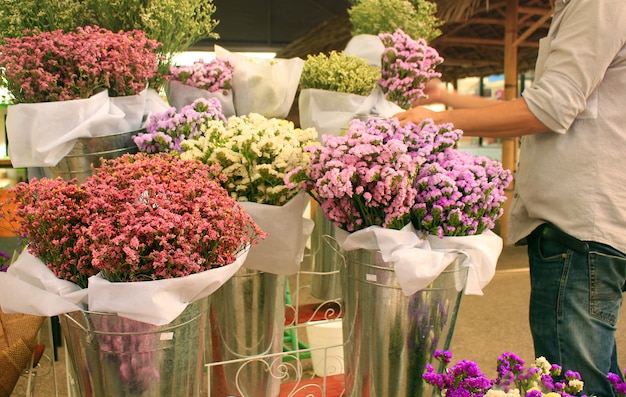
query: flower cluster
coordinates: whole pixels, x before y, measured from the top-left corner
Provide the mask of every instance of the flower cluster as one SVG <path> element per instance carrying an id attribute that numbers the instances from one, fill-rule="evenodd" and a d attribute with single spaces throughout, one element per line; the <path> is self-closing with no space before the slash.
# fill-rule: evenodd
<path id="1" fill-rule="evenodd" d="M 210 62 L 206 63 L 201 59 L 188 66 L 170 66 L 171 79 L 174 81 L 180 81 L 182 84 L 202 89 L 211 92 L 216 92 L 230 90 L 232 87 L 233 69 L 233 65 L 229 59 L 216 58 Z"/>
<path id="2" fill-rule="evenodd" d="M 304 64 L 300 79 L 300 85 L 301 89 L 305 89 L 310 88 L 367 96 L 376 88 L 377 82 L 380 77 L 380 69 L 375 66 L 368 65 L 365 60 L 356 56 L 346 54 L 342 52 L 331 51 L 328 55 L 321 53 L 317 55 L 308 55 L 307 59 Z"/>
<path id="3" fill-rule="evenodd" d="M 319 201 L 325 214 L 335 225 L 348 231 L 353 231 L 373 225 L 400 229 L 411 220 L 421 238 L 427 235 L 448 236 L 464 236 L 481 233 L 494 227 L 496 221 L 503 213 L 502 207 L 506 198 L 504 191 L 512 179 L 510 172 L 503 169 L 499 162 L 456 150 L 454 146 L 463 133 L 451 124 L 436 124 L 428 118 L 419 124 L 406 123 L 403 127 L 396 118 L 388 119 L 371 117 L 364 121 L 356 119 L 351 122 L 345 135 L 337 138 L 324 135 L 324 145 L 305 148 L 311 153 L 311 167 L 291 172 L 290 182 L 299 183 Z"/>
<path id="4" fill-rule="evenodd" d="M 621 378 L 618 374 L 612 373 L 607 374 L 607 378 L 612 385 L 616 394 L 617 397 L 626 397 L 626 381 L 625 383 L 622 377 Z M 626 374 L 626 371 L 623 373 Z"/>
<path id="5" fill-rule="evenodd" d="M 399 28 L 393 33 L 382 33 L 378 35 L 384 46 L 381 65 L 381 76 L 379 83 L 387 99 L 405 109 L 409 108 L 414 101 L 424 96 L 423 90 L 427 82 L 432 78 L 442 76 L 439 72 L 435 71 L 436 66 L 443 62 L 443 59 L 434 48 L 430 47 L 424 39 L 413 39 Z"/>
<path id="6" fill-rule="evenodd" d="M 8 254 L 3 251 L 0 251 L 0 271 L 5 271 L 8 269 L 10 260 L 11 258 Z"/>
<path id="7" fill-rule="evenodd" d="M 395 229 L 400 229 L 409 222 L 409 211 L 415 201 L 416 191 L 413 184 L 418 164 L 410 154 L 409 149 L 403 138 L 390 138 L 379 132 L 380 122 L 375 127 L 355 118 L 351 123 L 344 136 L 323 135 L 323 145 L 309 146 L 305 148 L 311 155 L 311 163 L 308 169 L 301 168 L 293 171 L 286 177 L 290 183 L 299 184 L 318 201 L 326 217 L 338 227 L 351 232 L 375 225 Z M 396 119 L 389 119 L 390 125 L 400 127 Z"/>
<path id="8" fill-rule="evenodd" d="M 137 30 L 117 33 L 101 28 L 89 26 L 65 33 L 63 31 L 43 32 L 31 31 L 19 38 L 7 38 L 0 48 L 0 73 L 4 78 L 8 88 L 14 98 L 14 103 L 28 103 L 58 101 L 87 98 L 101 90 L 108 90 L 110 96 L 135 95 L 147 87 L 148 82 L 157 72 L 157 42 L 147 38 L 143 32 Z"/>
<path id="9" fill-rule="evenodd" d="M 433 356 L 442 364 L 444 369 L 442 373 L 437 373 L 431 364 L 427 364 L 423 379 L 438 390 L 441 396 L 452 397 L 458 396 L 513 397 L 525 396 L 532 397 L 552 396 L 557 397 L 571 397 L 578 396 L 584 386 L 579 373 L 568 370 L 563 374 L 560 365 L 551 364 L 543 357 L 538 358 L 527 369 L 523 360 L 513 353 L 504 353 L 498 358 L 497 377 L 493 380 L 488 379 L 481 371 L 476 363 L 468 360 L 462 360 L 448 368 L 453 355 L 448 351 L 437 350 Z"/>
<path id="10" fill-rule="evenodd" d="M 211 176 L 216 170 L 197 161 L 179 159 L 169 154 L 148 155 L 140 153 L 134 155 L 128 154 L 113 160 L 108 160 L 80 186 L 71 181 L 43 179 L 20 183 L 13 188 L 18 205 L 15 215 L 22 220 L 17 233 L 25 237 L 30 252 L 41 259 L 59 278 L 71 281 L 83 287 L 87 286 L 87 278 L 99 271 L 108 281 L 141 281 L 180 277 L 232 263 L 240 251 L 264 237 L 263 233 L 248 215 Z"/>
<path id="11" fill-rule="evenodd" d="M 309 164 L 309 156 L 304 150 L 304 146 L 317 138 L 317 131 L 312 128 L 305 129 L 295 128 L 293 123 L 284 119 L 268 118 L 258 114 L 252 113 L 241 117 L 233 116 L 229 118 L 227 124 L 220 122 L 208 123 L 202 126 L 203 134 L 200 138 L 183 141 L 181 157 L 187 159 L 197 159 L 207 164 L 217 166 L 219 174 L 225 178 L 223 185 L 233 198 L 239 201 L 248 201 L 273 205 L 284 205 L 300 191 L 299 187 L 285 185 L 285 175 L 298 167 L 306 168 Z"/>
<path id="12" fill-rule="evenodd" d="M 494 227 L 496 221 L 503 213 L 503 207 L 506 197 L 504 189 L 508 186 L 512 179 L 510 171 L 504 169 L 500 163 L 486 157 L 476 157 L 469 153 L 451 149 L 448 149 L 431 155 L 418 173 L 415 184 L 418 192 L 415 205 L 411 211 L 411 219 L 419 235 L 462 236 L 479 234 Z"/>
<path id="13" fill-rule="evenodd" d="M 173 107 L 162 113 L 158 113 L 150 115 L 146 128 L 146 132 L 140 133 L 133 138 L 140 151 L 148 153 L 169 152 L 181 152 L 181 142 L 186 139 L 193 139 L 201 135 L 203 126 L 211 121 L 217 120 L 222 122 L 226 122 L 226 117 L 222 114 L 221 105 L 218 99 L 214 98 L 205 99 L 199 98 L 191 104 L 183 107 L 178 111 Z"/>
<path id="14" fill-rule="evenodd" d="M 423 38 L 429 42 L 442 34 L 439 28 L 444 23 L 436 17 L 437 6 L 434 2 L 427 0 L 360 0 L 347 10 L 352 28 L 352 36 L 364 34 L 377 35 L 384 32 L 393 32 L 400 28 L 412 37 Z"/>

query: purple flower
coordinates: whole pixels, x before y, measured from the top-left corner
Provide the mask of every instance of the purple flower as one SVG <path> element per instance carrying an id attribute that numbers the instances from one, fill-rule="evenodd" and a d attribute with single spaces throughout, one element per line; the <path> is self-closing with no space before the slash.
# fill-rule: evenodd
<path id="1" fill-rule="evenodd" d="M 222 113 L 222 109 L 221 104 L 217 98 L 203 99 L 205 98 L 197 98 L 192 104 L 182 107 L 178 113 L 173 106 L 164 112 L 151 115 L 147 124 L 145 133 L 140 133 L 134 137 L 134 141 L 138 147 L 140 151 L 147 153 L 172 152 L 182 152 L 181 144 L 184 140 L 197 138 L 201 136 L 206 125 L 213 121 L 227 123 L 226 117 Z"/>

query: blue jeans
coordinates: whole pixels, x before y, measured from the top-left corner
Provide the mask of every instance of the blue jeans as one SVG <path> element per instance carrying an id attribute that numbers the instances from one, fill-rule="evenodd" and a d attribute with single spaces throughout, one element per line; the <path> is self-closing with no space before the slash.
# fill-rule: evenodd
<path id="1" fill-rule="evenodd" d="M 615 396 L 613 389 L 606 378 L 607 372 L 622 374 L 617 362 L 617 354 L 615 338 L 616 325 L 623 297 L 623 290 L 626 280 L 626 255 L 606 245 L 588 242 L 589 250 L 587 254 L 577 252 L 561 243 L 545 237 L 535 231 L 528 240 L 531 288 L 530 305 L 530 323 L 536 357 L 544 356 L 550 363 L 562 365 L 563 369 L 579 372 L 585 385 L 584 393 L 588 395 L 605 396 Z"/>

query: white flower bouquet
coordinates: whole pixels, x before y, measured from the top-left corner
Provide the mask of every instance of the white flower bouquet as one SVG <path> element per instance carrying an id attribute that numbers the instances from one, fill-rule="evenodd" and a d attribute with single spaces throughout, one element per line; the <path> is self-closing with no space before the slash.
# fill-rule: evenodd
<path id="1" fill-rule="evenodd" d="M 299 167 L 308 167 L 309 157 L 303 148 L 317 138 L 317 132 L 313 129 L 296 129 L 293 123 L 284 119 L 268 118 L 254 113 L 247 116 L 231 116 L 226 124 L 220 120 L 207 121 L 201 128 L 203 135 L 182 142 L 182 158 L 199 160 L 204 163 L 218 167 L 215 177 L 222 181 L 222 185 L 248 212 L 264 231 L 268 233 L 266 240 L 252 248 L 244 265 L 248 268 L 278 274 L 292 274 L 298 271 L 306 242 L 312 231 L 312 221 L 303 218 L 303 213 L 309 202 L 308 196 L 298 187 L 288 187 L 284 180 L 287 173 Z"/>

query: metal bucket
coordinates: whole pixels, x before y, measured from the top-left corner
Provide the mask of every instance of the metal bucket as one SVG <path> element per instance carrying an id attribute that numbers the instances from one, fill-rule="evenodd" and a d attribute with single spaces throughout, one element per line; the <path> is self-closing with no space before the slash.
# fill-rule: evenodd
<path id="1" fill-rule="evenodd" d="M 343 296 L 345 307 L 343 322 L 346 396 L 355 397 L 405 397 L 432 396 L 434 391 L 421 377 L 427 363 L 437 366 L 432 357 L 435 350 L 449 348 L 467 275 L 467 268 L 462 266 L 458 258 L 434 281 L 426 288 L 410 296 L 404 295 L 397 281 L 393 265 L 383 261 L 380 252 L 362 249 L 345 252 L 346 262 L 342 271 L 343 281 Z"/>
<path id="2" fill-rule="evenodd" d="M 286 276 L 242 268 L 238 272 L 213 294 L 210 312 L 210 334 L 207 339 L 212 342 L 207 353 L 208 361 L 213 363 L 226 362 L 222 365 L 211 366 L 209 376 L 210 396 L 270 397 L 278 395 L 281 381 L 278 371 L 281 359 L 262 357 L 282 352 L 283 345 L 285 313 L 285 290 Z M 230 360 L 240 360 L 229 364 Z"/>
<path id="3" fill-rule="evenodd" d="M 92 167 L 98 168 L 101 163 L 101 159 L 113 159 L 127 153 L 137 153 L 139 149 L 132 138 L 143 130 L 141 130 L 97 137 L 83 138 L 78 138 L 72 150 L 54 167 L 50 167 L 48 170 L 52 178 L 60 177 L 65 180 L 70 180 L 75 177 L 79 184 L 84 183 L 87 177 L 92 174 Z"/>
<path id="4" fill-rule="evenodd" d="M 205 318 L 208 299 L 203 299 L 188 305 L 184 312 L 170 324 L 158 326 L 121 317 L 115 314 L 81 311 L 60 315 L 62 329 L 69 355 L 68 357 L 71 367 L 68 372 L 69 383 L 75 386 L 73 396 L 88 397 L 106 397 L 110 396 L 123 397 L 165 397 L 173 396 L 196 397 L 200 396 L 202 381 L 204 334 L 202 327 L 206 324 Z"/>
<path id="5" fill-rule="evenodd" d="M 336 300 L 341 298 L 341 281 L 340 268 L 343 261 L 335 249 L 328 243 L 329 239 L 334 240 L 335 232 L 335 227 L 331 221 L 327 219 L 323 212 L 317 203 L 312 203 L 312 218 L 314 222 L 314 227 L 311 237 L 311 290 L 310 295 L 315 298 L 325 301 Z"/>

